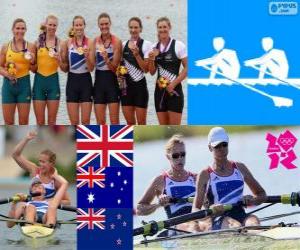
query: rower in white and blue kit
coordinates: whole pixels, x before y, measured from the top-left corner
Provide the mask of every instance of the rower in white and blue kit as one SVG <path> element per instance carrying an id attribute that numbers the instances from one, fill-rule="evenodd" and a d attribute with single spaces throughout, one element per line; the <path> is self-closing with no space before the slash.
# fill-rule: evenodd
<path id="1" fill-rule="evenodd" d="M 266 194 L 264 190 L 248 169 L 243 163 L 231 161 L 227 159 L 229 138 L 224 128 L 218 127 L 213 127 L 209 133 L 208 138 L 208 146 L 213 155 L 213 162 L 211 166 L 201 171 L 197 180 L 196 194 L 193 206 L 193 211 L 197 211 L 204 207 L 206 208 L 212 206 L 223 215 L 219 217 L 208 217 L 195 223 L 195 231 L 201 231 L 214 230 L 234 227 L 259 225 L 259 219 L 254 215 L 247 215 L 242 205 L 235 208 L 230 211 L 223 213 L 223 205 L 228 204 L 235 204 L 241 202 L 246 205 L 258 205 L 264 202 L 266 197 Z M 245 182 L 248 186 L 254 195 L 243 195 Z"/>
<path id="2" fill-rule="evenodd" d="M 193 197 L 195 194 L 195 188 L 196 174 L 190 172 L 185 169 L 185 158 L 186 154 L 185 145 L 182 136 L 178 135 L 173 135 L 167 143 L 166 146 L 166 156 L 170 163 L 170 169 L 157 176 L 146 190 L 144 194 L 138 203 L 137 210 L 137 215 L 148 215 L 154 212 L 158 207 L 164 207 L 168 218 L 171 218 L 180 215 L 190 213 L 192 209 L 192 204 L 188 202 L 176 203 L 172 203 L 172 198 L 184 198 Z M 178 229 L 187 230 L 188 225 L 179 225 Z M 150 204 L 156 196 L 158 199 L 158 204 Z"/>
<path id="3" fill-rule="evenodd" d="M 50 150 L 47 149 L 42 151 L 41 152 L 38 159 L 38 164 L 36 164 L 27 159 L 23 154 L 23 150 L 30 141 L 36 139 L 37 135 L 36 131 L 31 131 L 17 144 L 13 151 L 12 156 L 18 165 L 24 170 L 29 173 L 31 178 L 38 178 L 42 183 L 45 189 L 45 198 L 49 199 L 53 198 L 56 192 L 60 188 L 60 183 L 54 180 L 52 176 L 56 171 L 55 167 L 56 159 L 56 154 Z M 66 191 L 61 202 L 61 203 L 65 205 L 70 205 L 71 201 L 70 196 Z"/>
<path id="4" fill-rule="evenodd" d="M 61 185 L 51 200 L 46 199 L 45 195 L 46 191 L 40 179 L 34 178 L 31 184 L 30 189 L 30 193 L 34 195 L 31 201 L 27 202 L 25 205 L 25 210 L 22 206 L 18 206 L 14 203 L 12 203 L 11 208 L 8 215 L 12 218 L 19 219 L 24 216 L 25 221 L 26 221 L 30 224 L 40 223 L 45 224 L 49 227 L 55 227 L 56 223 L 56 219 L 57 209 L 60 204 L 63 197 L 68 187 L 68 183 L 63 177 L 59 175 L 55 172 L 52 176 L 52 178 Z M 7 221 L 7 227 L 13 227 L 16 223 L 13 221 Z M 21 201 L 26 201 L 26 195 L 22 194 L 17 194 L 20 198 Z M 35 195 L 38 194 L 38 196 Z"/>

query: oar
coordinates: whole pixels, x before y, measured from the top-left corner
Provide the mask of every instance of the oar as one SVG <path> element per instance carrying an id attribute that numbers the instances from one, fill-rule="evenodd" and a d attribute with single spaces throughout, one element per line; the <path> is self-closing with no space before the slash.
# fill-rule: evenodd
<path id="1" fill-rule="evenodd" d="M 265 92 L 255 88 L 251 86 L 244 83 L 238 81 L 238 80 L 230 78 L 222 73 L 217 71 L 216 72 L 216 73 L 231 81 L 239 84 L 244 87 L 249 89 L 266 97 L 271 99 L 276 107 L 280 107 L 282 106 L 289 107 L 293 105 L 293 100 L 288 98 L 276 96 L 271 95 Z M 202 65 L 202 67 L 210 71 L 212 71 L 213 70 L 209 67 L 205 65 Z"/>
<path id="2" fill-rule="evenodd" d="M 182 198 L 171 197 L 170 199 L 170 203 L 193 203 L 194 199 L 194 197 L 190 197 Z"/>
<path id="3" fill-rule="evenodd" d="M 20 223 L 32 224 L 33 226 L 34 223 L 29 222 L 25 220 L 20 219 L 16 219 L 8 217 L 9 218 L 0 218 L 0 221 L 6 221 L 7 223 L 7 221 L 11 222 Z"/>
<path id="4" fill-rule="evenodd" d="M 0 205 L 5 204 L 7 204 L 11 202 L 18 202 L 20 201 L 20 197 L 16 195 L 11 197 L 0 199 Z M 26 201 L 27 201 L 32 197 L 40 196 L 42 194 L 40 193 L 33 193 L 35 194 L 27 195 L 26 196 Z"/>
<path id="5" fill-rule="evenodd" d="M 280 82 L 285 83 L 291 86 L 300 90 L 300 86 L 297 85 L 293 83 L 279 78 L 275 76 L 271 73 L 267 71 L 263 72 L 268 75 L 277 80 L 282 81 Z M 254 65 L 251 65 L 249 66 L 256 70 L 260 71 L 260 69 Z"/>
<path id="6" fill-rule="evenodd" d="M 66 211 L 75 212 L 77 212 L 77 208 L 73 206 L 68 205 L 64 205 L 60 204 L 58 208 L 58 209 Z"/>
<path id="7" fill-rule="evenodd" d="M 195 212 L 178 216 L 165 220 L 156 222 L 154 221 L 150 222 L 142 227 L 136 228 L 133 231 L 133 236 L 141 235 L 141 234 L 145 236 L 148 235 L 152 236 L 156 234 L 158 232 L 163 229 L 183 223 L 190 221 L 204 218 L 208 216 L 216 214 L 216 211 L 212 208 L 210 209 L 202 210 Z M 228 211 L 232 209 L 233 205 L 224 205 L 224 211 Z"/>
<path id="8" fill-rule="evenodd" d="M 193 203 L 194 197 L 179 198 L 175 197 L 171 197 L 169 203 L 175 204 L 178 203 L 176 204 L 185 203 Z M 135 207 L 133 210 L 133 215 L 137 215 L 137 210 Z M 158 208 L 162 206 L 158 203 L 154 203 L 150 205 L 156 205 L 157 207 Z"/>
<path id="9" fill-rule="evenodd" d="M 156 222 L 157 221 L 152 221 L 145 225 L 141 227 L 134 229 L 133 234 L 134 236 L 143 234 L 142 235 L 146 236 L 148 235 L 152 236 L 161 230 L 183 223 L 204 218 L 208 216 L 217 214 L 213 207 L 208 209 L 199 211 L 174 217 L 169 219 Z M 289 204 L 293 206 L 297 205 L 300 206 L 300 192 L 294 192 L 290 194 L 271 196 L 267 196 L 265 203 L 276 203 Z M 233 208 L 241 205 L 241 203 L 237 203 L 239 204 L 224 205 L 224 212 L 232 210 Z"/>

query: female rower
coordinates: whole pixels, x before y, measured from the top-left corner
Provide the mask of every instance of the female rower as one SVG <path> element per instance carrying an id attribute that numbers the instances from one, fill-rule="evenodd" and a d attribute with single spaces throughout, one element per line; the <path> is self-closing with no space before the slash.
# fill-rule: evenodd
<path id="1" fill-rule="evenodd" d="M 14 125 L 14 120 L 16 107 L 18 111 L 18 115 L 19 125 L 28 125 L 31 97 L 31 91 L 29 71 L 34 69 L 35 59 L 35 46 L 32 44 L 26 41 L 24 37 L 27 30 L 25 21 L 19 17 L 12 24 L 13 39 L 2 47 L 0 55 L 0 74 L 4 76 L 2 88 L 2 104 L 4 121 L 6 125 Z"/>
<path id="2" fill-rule="evenodd" d="M 61 61 L 59 53 L 60 41 L 56 36 L 56 32 L 58 24 L 58 18 L 50 14 L 46 19 L 45 25 L 42 26 L 42 32 L 36 42 L 37 52 L 36 58 L 37 58 L 36 64 L 37 72 L 35 75 L 33 89 L 33 105 L 37 123 L 39 125 L 45 125 L 45 112 L 47 108 L 48 114 L 48 125 L 55 125 L 59 104 L 60 96 L 60 92 L 58 72 L 58 68 Z"/>
<path id="3" fill-rule="evenodd" d="M 196 175 L 188 171 L 184 168 L 185 164 L 185 157 L 186 155 L 185 144 L 181 136 L 176 134 L 172 136 L 166 145 L 166 156 L 170 164 L 170 168 L 166 171 L 154 178 L 154 179 L 150 185 L 146 190 L 143 196 L 138 203 L 137 210 L 137 215 L 148 215 L 154 212 L 158 207 L 164 207 L 168 218 L 170 218 L 191 212 L 192 208 L 192 204 L 187 202 L 183 202 L 179 204 L 173 204 L 171 200 L 174 198 L 185 198 L 195 196 L 195 189 Z M 158 199 L 158 204 L 150 204 L 156 196 Z M 181 230 L 188 225 L 182 225 Z"/>
<path id="4" fill-rule="evenodd" d="M 93 61 L 93 44 L 91 40 L 85 36 L 84 30 L 86 26 L 85 19 L 81 16 L 75 16 L 73 19 L 73 26 L 74 37 L 70 37 L 62 46 L 62 58 L 63 62 L 61 67 L 64 72 L 68 72 L 68 77 L 66 89 L 67 108 L 71 125 L 84 124 L 89 124 L 92 106 L 92 97 L 93 85 L 90 71 L 93 71 L 94 66 Z"/>
<path id="5" fill-rule="evenodd" d="M 119 38 L 118 38 L 110 32 L 111 22 L 110 16 L 106 13 L 101 13 L 98 18 L 98 24 L 101 34 L 95 38 L 94 42 L 95 46 L 95 52 L 96 66 L 94 90 L 94 106 L 96 119 L 98 124 L 106 124 L 106 107 L 108 106 L 109 111 L 110 123 L 113 124 L 119 124 L 119 111 L 120 91 L 116 73 L 119 64 L 120 64 L 122 49 L 122 44 Z"/>
<path id="6" fill-rule="evenodd" d="M 30 193 L 35 194 L 39 194 L 41 195 L 32 197 L 32 200 L 26 203 L 22 202 L 22 205 L 16 206 L 16 204 L 12 203 L 8 216 L 15 219 L 19 219 L 23 216 L 28 223 L 33 224 L 37 223 L 46 225 L 50 228 L 54 228 L 56 224 L 57 219 L 56 217 L 57 213 L 57 209 L 62 202 L 62 198 L 66 192 L 68 186 L 68 182 L 61 176 L 55 173 L 51 177 L 59 184 L 59 188 L 53 198 L 49 201 L 45 196 L 46 192 L 45 188 L 43 184 L 39 179 L 35 178 L 32 182 L 30 188 Z M 16 223 L 12 221 L 7 221 L 7 227 L 12 228 Z M 21 201 L 25 201 L 27 197 L 23 194 L 17 194 Z"/>
<path id="7" fill-rule="evenodd" d="M 254 215 L 247 215 L 242 205 L 238 205 L 233 209 L 227 212 L 223 213 L 223 204 L 240 204 L 241 202 L 245 205 L 258 205 L 264 202 L 266 195 L 265 191 L 243 163 L 231 161 L 227 159 L 229 138 L 224 128 L 219 127 L 215 127 L 209 132 L 208 139 L 208 146 L 213 155 L 213 162 L 211 166 L 206 169 L 201 171 L 197 180 L 197 188 L 193 206 L 194 211 L 200 210 L 207 200 L 208 206 L 213 206 L 216 211 L 220 212 L 222 216 L 218 217 L 209 217 L 196 223 L 194 228 L 198 231 L 202 231 L 244 226 L 252 226 L 259 225 L 259 219 Z M 243 196 L 243 191 L 245 182 L 252 192 L 254 196 L 250 195 Z"/>
<path id="8" fill-rule="evenodd" d="M 123 56 L 122 63 L 126 68 L 128 73 L 124 76 L 126 77 L 125 88 L 122 92 L 121 95 L 122 110 L 127 123 L 128 124 L 133 124 L 145 125 L 146 121 L 147 109 L 149 96 L 146 79 L 144 73 L 148 73 L 148 59 L 145 59 L 144 56 L 151 48 L 151 43 L 145 40 L 140 37 L 140 33 L 142 32 L 142 22 L 140 18 L 136 17 L 133 17 L 129 19 L 128 23 L 130 35 L 131 35 L 130 40 L 123 42 Z"/>
<path id="9" fill-rule="evenodd" d="M 157 70 L 158 72 L 154 96 L 155 102 L 155 108 L 160 125 L 180 125 L 182 116 L 182 112 L 184 104 L 184 99 L 181 82 L 186 78 L 187 72 L 187 54 L 185 44 L 170 37 L 171 25 L 170 20 L 166 17 L 162 17 L 157 20 L 158 42 L 154 45 L 152 50 L 147 57 L 149 58 L 149 71 L 153 76 Z M 180 72 L 181 63 L 184 69 Z"/>
<path id="10" fill-rule="evenodd" d="M 61 183 L 55 181 L 52 176 L 56 171 L 55 167 L 56 159 L 56 154 L 49 150 L 44 150 L 40 153 L 39 157 L 38 164 L 36 164 L 27 159 L 22 153 L 24 149 L 28 142 L 36 138 L 37 134 L 34 132 L 29 132 L 27 136 L 15 147 L 13 152 L 12 157 L 21 168 L 29 173 L 32 178 L 36 178 L 40 179 L 44 186 L 46 191 L 45 198 L 47 199 L 51 199 L 59 188 Z M 66 192 L 62 199 L 62 204 L 69 205 L 70 203 L 70 195 Z"/>

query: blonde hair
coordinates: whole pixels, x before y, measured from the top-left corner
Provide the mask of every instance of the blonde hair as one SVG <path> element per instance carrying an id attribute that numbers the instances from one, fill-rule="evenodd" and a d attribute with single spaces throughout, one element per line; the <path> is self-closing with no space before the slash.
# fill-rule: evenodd
<path id="1" fill-rule="evenodd" d="M 49 19 L 56 19 L 54 20 L 58 21 L 58 18 L 54 15 L 51 14 L 47 16 L 46 19 L 46 23 L 47 23 Z"/>
<path id="2" fill-rule="evenodd" d="M 156 23 L 157 27 L 159 23 L 164 21 L 167 22 L 168 25 L 171 29 L 171 23 L 169 18 L 165 16 L 160 18 L 159 18 Z"/>
<path id="3" fill-rule="evenodd" d="M 56 160 L 56 154 L 52 151 L 48 149 L 44 150 L 39 154 L 43 154 L 48 156 L 49 158 L 49 162 L 55 164 Z"/>
<path id="4" fill-rule="evenodd" d="M 165 146 L 166 153 L 169 155 L 173 148 L 174 148 L 175 144 L 180 144 L 185 145 L 183 140 L 183 136 L 180 134 L 176 134 L 172 136 L 168 141 Z"/>

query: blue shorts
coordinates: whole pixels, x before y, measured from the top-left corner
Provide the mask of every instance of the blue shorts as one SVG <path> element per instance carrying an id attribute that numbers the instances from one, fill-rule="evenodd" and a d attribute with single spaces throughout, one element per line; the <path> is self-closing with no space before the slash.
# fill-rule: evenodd
<path id="1" fill-rule="evenodd" d="M 39 223 L 43 224 L 43 218 L 45 214 L 46 213 L 41 212 L 37 212 L 36 215 L 36 222 Z"/>
<path id="2" fill-rule="evenodd" d="M 212 226 L 212 230 L 220 230 L 222 226 L 223 220 L 225 217 L 229 217 L 238 221 L 243 225 L 245 220 L 248 216 L 245 211 L 243 207 L 237 207 L 239 208 L 235 208 L 229 211 L 224 213 L 222 216 L 218 217 L 214 217 L 213 219 Z"/>

